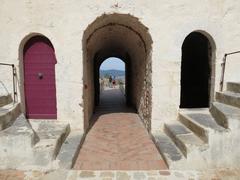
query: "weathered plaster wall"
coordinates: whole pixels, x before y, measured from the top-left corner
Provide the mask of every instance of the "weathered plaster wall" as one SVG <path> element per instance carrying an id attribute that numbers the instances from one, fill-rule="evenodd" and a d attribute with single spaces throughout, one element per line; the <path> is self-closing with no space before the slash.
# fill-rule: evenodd
<path id="1" fill-rule="evenodd" d="M 181 55 L 181 47 L 185 37 L 194 30 L 201 30 L 206 32 L 214 39 L 216 46 L 216 66 L 215 89 L 218 89 L 218 85 L 220 76 L 220 64 L 224 53 L 230 51 L 239 50 L 240 36 L 240 3 L 237 1 L 213 0 L 209 1 L 205 0 L 200 1 L 196 0 L 191 1 L 187 0 L 172 1 L 166 0 L 149 0 L 129 1 L 125 0 L 91 1 L 67 0 L 1 0 L 0 13 L 0 61 L 14 63 L 19 67 L 20 62 L 19 48 L 20 44 L 24 37 L 34 32 L 43 34 L 50 39 L 55 48 L 56 55 L 58 62 L 56 66 L 57 104 L 59 121 L 69 121 L 74 128 L 83 128 L 83 112 L 82 107 L 78 104 L 83 102 L 82 96 L 83 86 L 83 66 L 82 39 L 84 31 L 95 19 L 105 13 L 116 13 L 129 14 L 138 18 L 141 23 L 148 28 L 153 41 L 152 48 L 152 127 L 153 130 L 159 129 L 164 121 L 176 119 L 180 98 L 180 77 Z M 239 81 L 240 55 L 231 56 L 231 62 L 227 65 L 226 80 L 230 80 Z M 5 78 L 5 71 L 1 72 L 0 78 Z M 12 85 L 4 82 L 9 90 Z"/>

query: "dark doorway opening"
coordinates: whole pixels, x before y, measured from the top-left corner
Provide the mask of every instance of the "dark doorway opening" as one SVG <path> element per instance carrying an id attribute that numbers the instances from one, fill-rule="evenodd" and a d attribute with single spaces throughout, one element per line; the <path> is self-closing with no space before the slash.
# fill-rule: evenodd
<path id="1" fill-rule="evenodd" d="M 182 46 L 182 53 L 181 76 L 181 89 L 180 108 L 198 108 L 209 107 L 209 103 L 211 86 L 211 60 L 212 52 L 210 44 L 208 38 L 201 33 L 197 32 L 193 32 L 186 37 Z"/>

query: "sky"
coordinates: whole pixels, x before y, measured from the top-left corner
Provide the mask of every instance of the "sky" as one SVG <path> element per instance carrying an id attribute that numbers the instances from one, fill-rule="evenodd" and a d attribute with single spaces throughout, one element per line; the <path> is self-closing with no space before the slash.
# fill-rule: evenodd
<path id="1" fill-rule="evenodd" d="M 125 68 L 125 64 L 121 59 L 113 57 L 111 57 L 107 59 L 101 64 L 100 69 L 101 70 L 110 70 L 108 69 L 123 70 L 124 72 Z"/>

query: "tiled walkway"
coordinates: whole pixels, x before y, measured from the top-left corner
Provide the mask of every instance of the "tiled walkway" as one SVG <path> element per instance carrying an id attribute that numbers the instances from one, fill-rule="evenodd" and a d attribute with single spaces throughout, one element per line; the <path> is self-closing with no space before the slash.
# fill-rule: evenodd
<path id="1" fill-rule="evenodd" d="M 78 156 L 74 169 L 89 170 L 154 170 L 167 169 L 166 165 L 147 132 L 137 114 L 124 106 L 124 97 L 119 89 L 108 89 L 103 92 L 101 97 L 100 104 L 96 113 L 96 122 L 88 134 Z"/>

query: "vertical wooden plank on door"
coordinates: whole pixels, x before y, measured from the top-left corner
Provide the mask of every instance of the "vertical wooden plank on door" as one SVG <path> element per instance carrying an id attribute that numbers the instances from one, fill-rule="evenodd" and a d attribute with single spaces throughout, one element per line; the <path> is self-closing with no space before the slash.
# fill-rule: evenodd
<path id="1" fill-rule="evenodd" d="M 24 82 L 25 96 L 26 112 L 26 116 L 31 119 L 57 119 L 56 96 L 55 73 L 55 67 L 56 61 L 54 49 L 50 41 L 46 37 L 42 36 L 35 36 L 28 41 L 25 45 L 24 50 Z"/>

